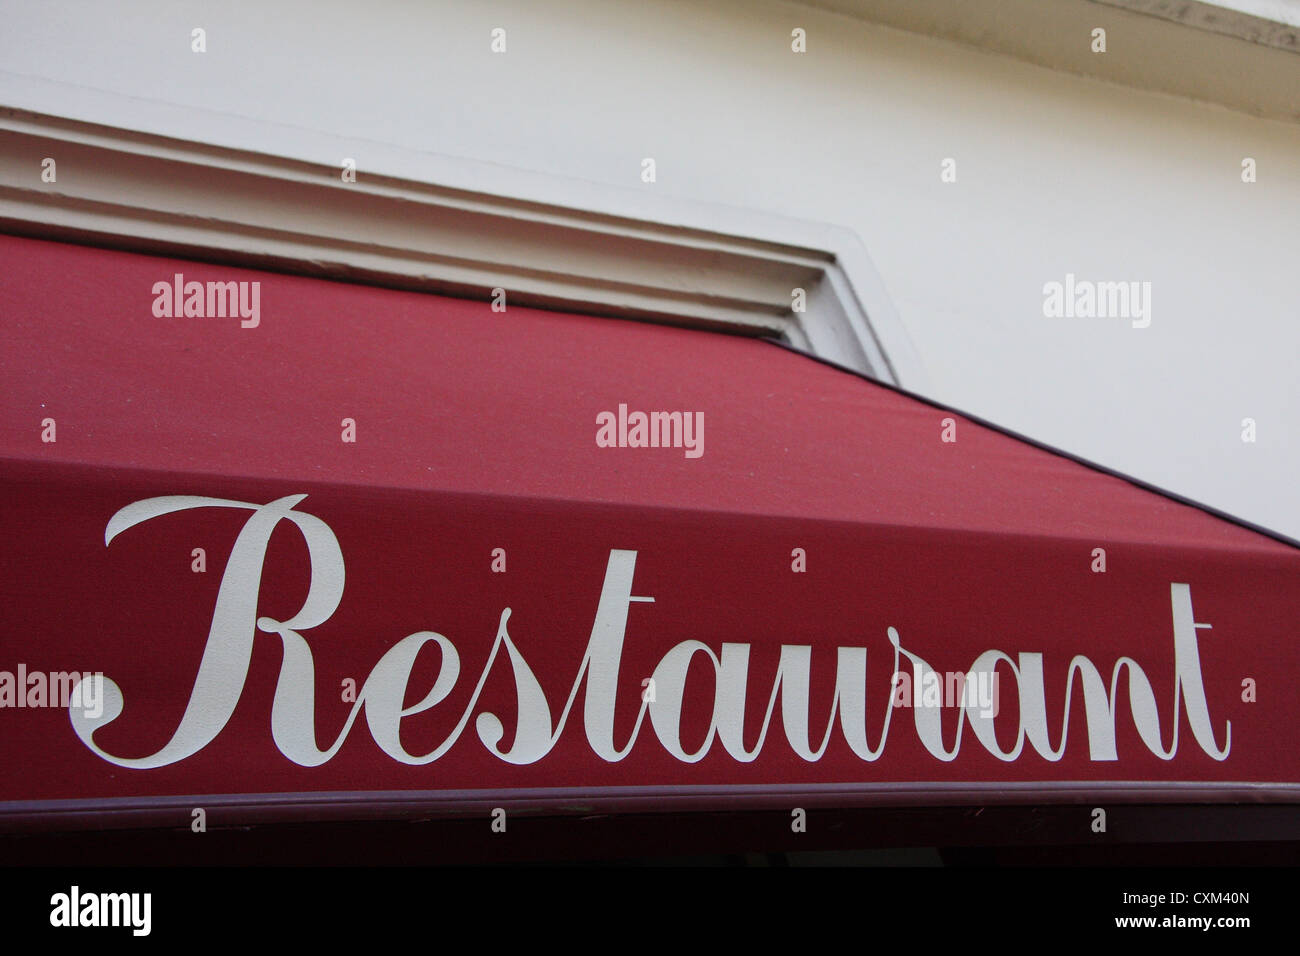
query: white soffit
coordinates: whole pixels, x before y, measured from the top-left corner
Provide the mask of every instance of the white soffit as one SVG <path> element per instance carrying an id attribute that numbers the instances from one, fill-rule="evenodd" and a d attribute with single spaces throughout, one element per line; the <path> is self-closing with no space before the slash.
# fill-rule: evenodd
<path id="1" fill-rule="evenodd" d="M 1211 103 L 1269 119 L 1300 123 L 1300 5 L 1293 0 L 1223 0 L 1214 3 L 1189 0 L 888 0 L 800 0 L 804 5 L 834 11 L 854 18 L 953 41 L 1064 72 Z M 1106 53 L 1092 52 L 1092 30 L 1106 30 Z"/>

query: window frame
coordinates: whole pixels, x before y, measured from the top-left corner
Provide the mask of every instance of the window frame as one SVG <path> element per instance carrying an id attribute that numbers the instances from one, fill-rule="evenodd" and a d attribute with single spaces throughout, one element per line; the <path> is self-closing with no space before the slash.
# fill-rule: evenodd
<path id="1" fill-rule="evenodd" d="M 0 230 L 15 234 L 484 300 L 504 288 L 508 303 L 773 338 L 891 385 L 924 388 L 923 369 L 861 240 L 849 230 L 726 207 L 669 200 L 647 202 L 635 191 L 599 184 L 573 184 L 521 173 L 513 190 L 500 189 L 500 170 L 467 161 L 460 164 L 497 189 L 486 191 L 358 170 L 354 182 L 343 181 L 342 166 L 188 140 L 12 108 L 0 110 Z M 582 207 L 520 196 L 558 191 L 582 198 Z M 56 159 L 56 181 L 43 181 L 42 162 Z M 804 311 L 794 309 L 798 289 L 804 290 Z"/>

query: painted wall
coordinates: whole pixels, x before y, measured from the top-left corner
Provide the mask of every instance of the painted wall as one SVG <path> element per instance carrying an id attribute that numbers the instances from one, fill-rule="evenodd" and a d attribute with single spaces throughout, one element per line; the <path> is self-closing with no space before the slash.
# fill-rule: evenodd
<path id="1" fill-rule="evenodd" d="M 1296 288 L 1300 198 L 1300 127 L 1052 71 L 795 4 L 775 2 L 480 2 L 475 4 L 285 0 L 277 3 L 0 3 L 0 103 L 333 163 L 354 154 L 362 168 L 667 218 L 688 207 L 697 219 L 722 205 L 847 226 L 862 236 L 926 368 L 926 379 L 903 383 L 1009 427 L 1300 538 L 1300 377 L 1300 313 Z M 1071 273 L 1079 279 L 1151 282 L 1150 327 L 1121 318 L 1045 318 L 1043 286 Z M 207 30 L 207 53 L 191 53 L 190 30 Z M 506 28 L 507 53 L 489 50 L 493 27 Z M 807 53 L 791 53 L 790 31 L 807 30 Z M 1258 183 L 1241 182 L 1241 161 L 1257 161 Z M 941 160 L 957 162 L 957 182 L 940 182 Z M 640 182 L 644 157 L 656 160 L 657 182 Z M 1242 442 L 1242 419 L 1257 422 L 1257 442 Z"/>

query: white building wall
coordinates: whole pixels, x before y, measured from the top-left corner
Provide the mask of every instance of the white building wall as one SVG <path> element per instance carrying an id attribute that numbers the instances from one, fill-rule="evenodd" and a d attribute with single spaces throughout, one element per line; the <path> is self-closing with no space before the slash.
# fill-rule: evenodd
<path id="1" fill-rule="evenodd" d="M 707 220 L 710 204 L 846 226 L 862 237 L 926 370 L 905 385 L 1021 432 L 1300 538 L 1299 376 L 1300 126 L 1081 78 L 812 8 L 769 0 L 701 4 L 666 0 L 454 3 L 323 0 L 212 3 L 4 1 L 0 5 L 0 104 L 333 163 L 352 154 L 361 168 L 667 219 L 688 208 Z M 1150 281 L 1151 325 L 1140 330 L 1124 319 L 1050 319 L 1043 316 L 1043 285 L 1070 273 L 1081 279 Z M 790 31 L 806 29 L 808 53 L 791 53 Z M 507 53 L 489 50 L 493 27 L 506 28 Z M 190 52 L 193 27 L 206 29 L 207 53 Z M 957 161 L 957 183 L 940 182 L 941 160 Z M 1241 182 L 1241 161 L 1257 161 L 1258 183 Z M 657 182 L 640 182 L 644 157 L 656 160 Z M 1240 440 L 1246 417 L 1257 421 L 1257 442 Z"/>

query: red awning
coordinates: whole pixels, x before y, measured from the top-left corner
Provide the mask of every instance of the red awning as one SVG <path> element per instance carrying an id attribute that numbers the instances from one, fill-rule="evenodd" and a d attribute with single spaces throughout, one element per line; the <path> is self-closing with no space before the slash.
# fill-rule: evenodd
<path id="1" fill-rule="evenodd" d="M 0 779 L 0 819 L 38 821 L 46 813 L 192 806 L 194 795 L 244 808 L 279 806 L 306 817 L 387 807 L 638 805 L 818 802 L 1078 799 L 1093 793 L 1164 800 L 1295 799 L 1298 787 L 1300 550 L 932 405 L 762 341 L 632 322 L 561 314 L 1 236 L 8 277 L 0 289 L 0 481 L 4 484 L 5 626 L 0 641 L 0 761 L 25 770 Z"/>

